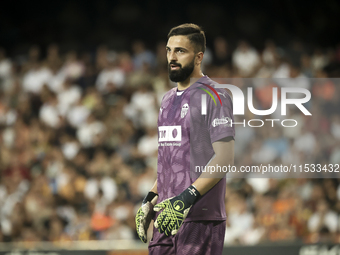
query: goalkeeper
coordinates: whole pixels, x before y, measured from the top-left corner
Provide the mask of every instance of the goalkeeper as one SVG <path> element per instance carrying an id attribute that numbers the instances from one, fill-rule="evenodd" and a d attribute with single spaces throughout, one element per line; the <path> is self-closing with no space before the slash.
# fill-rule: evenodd
<path id="1" fill-rule="evenodd" d="M 168 41 L 166 46 L 170 81 L 177 82 L 177 88 L 172 89 L 166 93 L 162 100 L 158 121 L 159 138 L 157 179 L 154 185 L 143 201 L 142 205 L 136 216 L 136 227 L 138 235 L 143 242 L 147 242 L 147 230 L 152 218 L 154 222 L 153 236 L 149 244 L 149 254 L 154 255 L 169 254 L 188 254 L 201 255 L 212 254 L 217 255 L 222 253 L 226 223 L 225 202 L 225 196 L 226 182 L 224 178 L 225 173 L 196 172 L 195 166 L 226 166 L 233 164 L 234 150 L 234 127 L 230 124 L 233 120 L 231 99 L 225 90 L 212 88 L 216 83 L 200 72 L 205 48 L 205 34 L 199 26 L 192 24 L 184 24 L 172 29 L 168 35 Z M 201 96 L 207 90 L 212 97 L 207 97 L 206 114 L 201 114 Z"/>

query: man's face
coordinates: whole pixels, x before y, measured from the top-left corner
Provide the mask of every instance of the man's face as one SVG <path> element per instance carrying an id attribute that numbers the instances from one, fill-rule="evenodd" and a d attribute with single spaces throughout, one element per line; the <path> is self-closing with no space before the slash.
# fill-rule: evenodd
<path id="1" fill-rule="evenodd" d="M 181 82 L 186 80 L 192 73 L 194 69 L 195 65 L 195 54 L 194 47 L 186 36 L 173 36 L 168 39 L 166 48 L 167 52 L 168 67 L 169 75 L 170 80 L 174 82 Z"/>

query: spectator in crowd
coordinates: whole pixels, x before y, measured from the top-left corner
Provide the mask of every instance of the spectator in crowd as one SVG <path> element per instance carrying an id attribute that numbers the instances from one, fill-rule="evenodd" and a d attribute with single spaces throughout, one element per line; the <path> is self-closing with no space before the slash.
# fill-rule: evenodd
<path id="1" fill-rule="evenodd" d="M 144 42 L 140 40 L 137 40 L 133 42 L 132 47 L 134 54 L 133 58 L 134 70 L 139 70 L 143 69 L 144 66 L 147 65 L 151 68 L 154 68 L 155 66 L 155 57 L 154 53 L 149 50 L 146 49 L 145 46 Z"/>
<path id="2" fill-rule="evenodd" d="M 256 50 L 251 47 L 250 46 L 247 41 L 240 41 L 237 48 L 234 52 L 232 58 L 233 63 L 234 65 L 237 69 L 239 74 L 243 77 L 252 77 L 259 66 L 260 62 L 260 59 L 258 54 Z"/>
<path id="3" fill-rule="evenodd" d="M 229 46 L 225 38 L 221 37 L 217 37 L 214 41 L 214 52 L 213 65 L 217 67 L 219 67 L 223 66 L 229 68 L 231 68 L 232 60 L 231 52 L 230 51 Z"/>
<path id="4" fill-rule="evenodd" d="M 0 49 L 0 79 L 5 79 L 10 77 L 12 73 L 12 64 L 11 60 L 6 57 L 6 54 L 5 49 L 1 48 Z"/>
<path id="5" fill-rule="evenodd" d="M 120 89 L 124 85 L 125 81 L 125 74 L 123 70 L 118 65 L 118 58 L 117 54 L 113 52 L 109 52 L 107 58 L 107 67 L 99 73 L 96 83 L 96 87 L 99 92 L 103 94 L 109 93 L 113 93 Z"/>

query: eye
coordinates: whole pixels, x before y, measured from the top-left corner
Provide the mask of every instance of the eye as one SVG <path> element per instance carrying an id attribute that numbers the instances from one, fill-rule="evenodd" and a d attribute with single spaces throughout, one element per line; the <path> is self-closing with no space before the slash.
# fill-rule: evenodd
<path id="1" fill-rule="evenodd" d="M 172 50 L 170 48 L 166 48 L 166 52 L 170 52 Z"/>
<path id="2" fill-rule="evenodd" d="M 180 49 L 177 51 L 180 53 L 184 53 L 184 50 Z"/>

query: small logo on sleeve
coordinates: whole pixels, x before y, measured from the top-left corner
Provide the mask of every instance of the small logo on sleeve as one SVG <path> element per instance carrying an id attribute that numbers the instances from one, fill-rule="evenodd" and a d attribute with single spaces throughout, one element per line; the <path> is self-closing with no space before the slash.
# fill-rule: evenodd
<path id="1" fill-rule="evenodd" d="M 217 118 L 215 118 L 212 123 L 212 126 L 215 127 L 220 125 L 224 125 L 228 127 L 231 127 L 231 119 L 228 117 L 223 117 L 219 119 Z"/>

